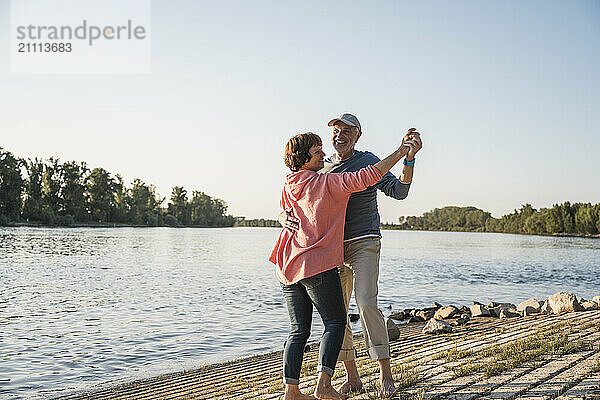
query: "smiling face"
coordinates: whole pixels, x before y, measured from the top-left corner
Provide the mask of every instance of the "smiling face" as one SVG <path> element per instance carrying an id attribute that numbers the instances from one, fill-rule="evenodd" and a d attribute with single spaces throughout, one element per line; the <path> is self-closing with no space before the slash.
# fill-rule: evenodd
<path id="1" fill-rule="evenodd" d="M 314 171 L 318 171 L 324 167 L 324 160 L 325 154 L 322 149 L 322 145 L 318 145 L 310 148 L 309 152 L 311 157 L 301 168 L 301 169 Z"/>
<path id="2" fill-rule="evenodd" d="M 346 124 L 342 122 L 337 122 L 333 125 L 332 136 L 332 143 L 340 160 L 348 159 L 353 154 L 355 145 L 362 133 L 355 127 Z"/>

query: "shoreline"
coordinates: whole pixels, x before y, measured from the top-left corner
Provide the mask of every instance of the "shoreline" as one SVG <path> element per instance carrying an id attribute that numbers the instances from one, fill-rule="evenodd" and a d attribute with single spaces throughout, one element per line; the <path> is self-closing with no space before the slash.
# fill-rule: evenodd
<path id="1" fill-rule="evenodd" d="M 539 233 L 517 232 L 504 232 L 482 231 L 473 231 L 451 230 L 431 230 L 409 229 L 401 229 L 388 226 L 382 224 L 380 230 L 399 231 L 406 231 L 429 232 L 445 232 L 462 233 L 499 234 L 521 235 L 528 236 L 535 236 L 558 237 L 566 237 L 585 238 L 589 238 L 596 239 L 600 238 L 600 234 L 592 235 L 593 234 L 565 233 Z"/>
<path id="2" fill-rule="evenodd" d="M 18 228 L 19 227 L 46 228 L 174 228 L 178 229 L 185 228 L 208 228 L 212 229 L 231 228 L 273 228 L 275 227 L 259 226 L 255 227 L 237 226 L 218 227 L 200 226 L 153 226 L 118 223 L 75 223 L 67 226 L 55 225 L 48 225 L 40 223 L 24 222 L 12 222 L 6 225 L 0 227 Z M 386 224 L 382 224 L 380 229 L 388 231 L 425 232 L 471 233 L 486 234 L 492 233 L 497 234 L 535 236 L 554 237 L 581 238 L 596 239 L 600 239 L 600 234 L 592 235 L 593 234 L 561 233 L 538 233 L 516 232 L 499 232 L 477 231 L 443 230 L 429 230 L 407 229 L 400 229 L 392 227 Z"/>
<path id="3" fill-rule="evenodd" d="M 120 223 L 76 223 L 68 225 L 49 225 L 40 223 L 24 222 L 20 222 L 12 223 L 12 222 L 7 225 L 1 227 L 21 227 L 44 228 L 175 228 L 179 229 L 184 228 L 208 228 L 212 229 L 227 228 L 231 228 L 234 226 L 228 227 L 193 226 L 170 226 L 166 225 L 162 226 L 155 226 Z"/>

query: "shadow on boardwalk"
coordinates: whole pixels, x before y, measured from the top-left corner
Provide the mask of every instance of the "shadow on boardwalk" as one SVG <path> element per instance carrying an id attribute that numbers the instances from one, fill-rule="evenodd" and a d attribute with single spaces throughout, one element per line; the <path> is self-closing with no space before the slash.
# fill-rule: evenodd
<path id="1" fill-rule="evenodd" d="M 554 316 L 539 315 L 515 319 L 476 318 L 449 335 L 429 336 L 421 333 L 424 323 L 400 326 L 401 338 L 391 343 L 393 372 L 399 389 L 397 399 L 526 399 L 530 400 L 555 399 L 600 399 L 600 311 L 588 311 Z M 75 400 L 128 399 L 279 399 L 282 393 L 281 372 L 282 352 L 275 352 L 226 363 L 211 365 L 198 370 L 163 376 L 108 389 L 62 398 Z M 376 399 L 378 371 L 375 363 L 367 358 L 362 339 L 358 337 L 359 355 L 357 362 L 365 387 L 364 392 L 353 394 L 352 399 Z M 313 391 L 318 346 L 314 346 L 305 356 L 301 385 L 305 394 Z M 338 363 L 333 385 L 343 384 L 341 363 Z"/>

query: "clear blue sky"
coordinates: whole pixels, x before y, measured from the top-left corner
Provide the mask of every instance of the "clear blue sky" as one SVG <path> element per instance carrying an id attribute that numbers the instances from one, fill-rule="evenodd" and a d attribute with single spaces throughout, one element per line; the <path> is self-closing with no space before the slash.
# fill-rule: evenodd
<path id="1" fill-rule="evenodd" d="M 164 197 L 175 184 L 225 199 L 232 214 L 250 217 L 276 217 L 281 187 L 286 170 L 282 161 L 283 146 L 291 135 L 310 130 L 324 137 L 326 153 L 332 152 L 326 121 L 344 111 L 359 116 L 364 133 L 357 147 L 383 156 L 395 148 L 406 129 L 415 125 L 423 135 L 424 147 L 417 160 L 414 180 L 408 200 L 399 202 L 380 197 L 382 220 L 395 221 L 399 215 L 417 215 L 443 205 L 475 205 L 499 216 L 527 202 L 540 209 L 565 200 L 600 203 L 600 1 L 407 2 L 403 1 L 348 2 L 198 1 L 152 1 L 152 73 L 140 75 L 10 75 L 8 59 L 9 1 L 0 0 L 0 145 L 19 156 L 83 160 L 124 176 L 128 183 L 136 177 L 155 185 Z"/>

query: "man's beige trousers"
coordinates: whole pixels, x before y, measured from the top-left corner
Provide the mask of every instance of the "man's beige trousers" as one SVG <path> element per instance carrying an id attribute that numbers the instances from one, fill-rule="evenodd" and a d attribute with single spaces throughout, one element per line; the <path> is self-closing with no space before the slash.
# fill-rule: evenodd
<path id="1" fill-rule="evenodd" d="M 355 298 L 359 313 L 368 353 L 371 359 L 375 360 L 390 358 L 389 341 L 384 319 L 378 307 L 377 301 L 380 251 L 381 246 L 379 238 L 366 238 L 355 241 L 344 243 L 344 265 L 339 267 L 340 276 L 346 309 L 348 309 L 353 288 L 355 292 Z M 338 361 L 353 360 L 356 356 L 353 344 L 352 332 L 348 321 L 343 342 Z"/>

